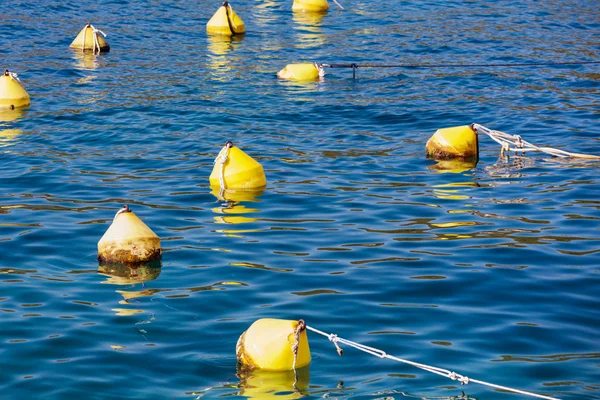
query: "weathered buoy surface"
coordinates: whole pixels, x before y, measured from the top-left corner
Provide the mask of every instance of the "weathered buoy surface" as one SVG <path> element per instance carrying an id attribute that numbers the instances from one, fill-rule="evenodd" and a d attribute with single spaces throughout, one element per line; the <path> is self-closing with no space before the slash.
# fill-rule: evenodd
<path id="1" fill-rule="evenodd" d="M 226 0 L 219 8 L 208 22 L 207 25 L 207 34 L 228 35 L 241 34 L 245 33 L 245 25 L 243 21 L 233 9 L 229 3 Z"/>
<path id="2" fill-rule="evenodd" d="M 228 141 L 215 160 L 215 164 L 209 179 L 211 188 L 217 187 L 221 189 L 236 189 L 247 190 L 261 188 L 265 188 L 267 181 L 262 165 L 232 143 Z"/>
<path id="3" fill-rule="evenodd" d="M 92 26 L 89 22 L 79 33 L 73 41 L 70 46 L 71 48 L 78 49 L 84 51 L 103 52 L 107 52 L 110 50 L 110 46 L 104 38 L 106 35 L 101 31 Z"/>
<path id="4" fill-rule="evenodd" d="M 239 338 L 236 347 L 236 353 L 238 361 L 243 368 L 250 369 L 256 368 L 268 371 L 288 371 L 308 365 L 311 360 L 310 351 L 304 321 L 285 320 L 265 318 L 255 321 Z M 293 356 L 295 347 L 297 351 L 296 357 Z"/>
<path id="5" fill-rule="evenodd" d="M 296 81 L 315 81 L 320 79 L 324 74 L 323 68 L 318 65 L 314 63 L 298 63 L 296 64 L 289 64 L 277 73 L 278 78 Z"/>
<path id="6" fill-rule="evenodd" d="M 429 156 L 437 160 L 443 160 L 457 158 L 467 158 L 478 157 L 478 141 L 476 132 L 469 126 L 461 126 L 439 129 L 433 135 L 426 144 L 426 151 Z"/>
<path id="7" fill-rule="evenodd" d="M 325 11 L 329 9 L 329 5 L 327 0 L 294 0 L 292 8 L 293 11 L 302 11 L 317 12 L 321 12 Z"/>
<path id="8" fill-rule="evenodd" d="M 98 260 L 103 262 L 122 263 L 142 263 L 160 259 L 162 254 L 160 246 L 160 238 L 125 205 L 115 216 L 113 222 L 98 243 Z"/>
<path id="9" fill-rule="evenodd" d="M 12 73 L 7 70 L 6 69 L 1 77 L 0 75 L 0 110 L 13 110 L 17 108 L 26 106 L 30 104 L 30 97 L 29 95 L 22 85 L 16 74 Z"/>

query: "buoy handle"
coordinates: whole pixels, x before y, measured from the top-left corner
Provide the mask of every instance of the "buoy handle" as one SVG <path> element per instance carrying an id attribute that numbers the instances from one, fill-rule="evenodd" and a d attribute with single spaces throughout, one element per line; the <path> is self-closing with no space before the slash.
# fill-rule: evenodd
<path id="1" fill-rule="evenodd" d="M 225 147 L 230 148 L 234 147 L 234 145 L 232 141 L 228 141 L 225 143 Z"/>
<path id="2" fill-rule="evenodd" d="M 116 218 L 119 214 L 124 213 L 128 213 L 132 212 L 128 205 L 126 204 L 116 213 L 114 218 Z"/>
<path id="3" fill-rule="evenodd" d="M 6 69 L 4 73 L 4 76 L 9 76 L 10 74 L 8 69 Z"/>

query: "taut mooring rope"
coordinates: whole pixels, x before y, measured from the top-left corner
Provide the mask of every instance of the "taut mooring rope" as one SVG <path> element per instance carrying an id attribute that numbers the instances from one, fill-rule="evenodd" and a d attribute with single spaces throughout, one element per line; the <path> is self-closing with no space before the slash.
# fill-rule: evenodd
<path id="1" fill-rule="evenodd" d="M 542 147 L 534 145 L 524 140 L 518 135 L 511 135 L 503 132 L 492 130 L 481 125 L 475 123 L 470 126 L 475 132 L 485 134 L 502 146 L 501 155 L 506 151 L 520 152 L 533 151 L 539 151 L 549 154 L 553 156 L 565 158 L 566 157 L 587 159 L 594 160 L 600 160 L 600 156 L 569 152 L 549 147 Z"/>
<path id="2" fill-rule="evenodd" d="M 359 64 L 355 63 L 345 64 L 338 64 L 320 63 L 321 66 L 327 68 L 351 68 L 355 69 L 360 68 L 463 68 L 486 67 L 518 67 L 541 66 L 550 66 L 577 65 L 600 64 L 600 61 L 566 61 L 564 62 L 541 62 L 519 63 L 476 63 L 452 64 L 454 63 L 442 64 L 403 63 L 397 64 L 375 64 L 371 63 Z"/>
<path id="3" fill-rule="evenodd" d="M 438 375 L 446 377 L 454 380 L 458 380 L 461 384 L 476 383 L 497 389 L 503 390 L 539 398 L 549 400 L 560 400 L 553 397 L 538 394 L 495 384 L 471 378 L 461 375 L 449 370 L 403 359 L 389 355 L 383 351 L 375 348 L 354 342 L 340 337 L 335 334 L 329 334 L 314 328 L 307 325 L 306 329 L 326 337 L 335 345 L 340 356 L 339 343 L 352 347 L 364 352 L 381 358 L 385 358 L 410 365 Z"/>

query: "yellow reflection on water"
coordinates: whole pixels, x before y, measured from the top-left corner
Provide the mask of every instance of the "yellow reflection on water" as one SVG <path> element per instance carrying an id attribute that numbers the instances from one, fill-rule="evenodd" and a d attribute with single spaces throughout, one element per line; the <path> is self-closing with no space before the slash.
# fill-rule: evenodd
<path id="1" fill-rule="evenodd" d="M 309 384 L 310 376 L 309 366 L 308 366 L 295 370 L 297 371 L 272 372 L 257 370 L 248 371 L 238 367 L 237 377 L 240 379 L 238 395 L 253 399 L 275 399 L 280 400 L 301 398 L 308 395 L 307 389 Z"/>
<path id="2" fill-rule="evenodd" d="M 156 279 L 160 274 L 162 265 L 160 259 L 148 263 L 138 264 L 105 263 L 101 262 L 98 267 L 98 273 L 107 277 L 103 284 L 126 285 L 131 285 L 146 282 Z M 149 296 L 160 291 L 155 289 L 148 289 L 135 291 L 115 290 L 119 294 L 124 298 L 119 303 L 127 306 L 131 300 L 144 296 Z M 111 309 L 118 316 L 129 316 L 145 312 L 140 309 L 118 308 Z"/>
<path id="3" fill-rule="evenodd" d="M 98 59 L 99 55 L 88 52 L 83 52 L 75 50 L 72 50 L 72 57 L 74 61 L 74 65 L 77 69 L 91 71 L 89 70 L 94 70 L 99 67 L 99 63 Z"/>
<path id="4" fill-rule="evenodd" d="M 6 147 L 12 145 L 16 141 L 16 137 L 24 132 L 20 129 L 8 129 L 6 130 L 0 130 L 0 147 Z"/>
<path id="5" fill-rule="evenodd" d="M 461 173 L 475 168 L 477 164 L 478 160 L 476 159 L 469 160 L 436 160 L 436 164 L 431 165 L 427 168 L 436 171 L 440 173 Z"/>
<path id="6" fill-rule="evenodd" d="M 0 122 L 11 122 L 15 121 L 19 119 L 23 116 L 23 111 L 29 107 L 18 107 L 20 108 L 10 109 L 0 109 Z"/>
<path id="7" fill-rule="evenodd" d="M 300 48 L 305 48 L 318 47 L 324 45 L 326 42 L 326 36 L 322 33 L 322 29 L 321 27 L 323 18 L 327 13 L 309 12 L 295 11 L 293 14 L 293 20 L 297 27 L 297 42 L 295 47 Z"/>
<path id="8" fill-rule="evenodd" d="M 215 80 L 222 82 L 227 82 L 233 79 L 234 75 L 234 70 L 231 66 L 232 61 L 230 53 L 235 50 L 237 44 L 243 40 L 244 35 L 235 35 L 231 36 L 217 35 L 207 35 L 208 60 L 207 65 L 210 71 L 210 77 Z"/>
<path id="9" fill-rule="evenodd" d="M 221 190 L 217 187 L 211 187 L 211 192 L 218 200 L 224 202 L 218 207 L 211 208 L 216 215 L 213 220 L 219 224 L 242 224 L 260 221 L 258 218 L 248 217 L 242 214 L 255 213 L 261 212 L 258 208 L 249 208 L 242 204 L 242 202 L 259 202 L 258 197 L 263 194 L 264 188 L 253 190 Z M 240 237 L 239 233 L 255 232 L 259 230 L 218 230 L 217 232 L 225 233 L 229 236 Z"/>

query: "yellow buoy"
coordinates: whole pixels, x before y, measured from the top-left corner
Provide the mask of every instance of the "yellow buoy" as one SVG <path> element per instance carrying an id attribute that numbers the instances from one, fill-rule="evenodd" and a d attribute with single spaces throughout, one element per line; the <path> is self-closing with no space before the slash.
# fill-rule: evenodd
<path id="1" fill-rule="evenodd" d="M 160 259 L 162 252 L 160 246 L 160 240 L 156 234 L 145 224 L 125 205 L 122 209 L 117 212 L 112 223 L 98 243 L 98 259 L 103 262 L 124 263 L 142 263 L 154 260 Z"/>
<path id="2" fill-rule="evenodd" d="M 321 12 L 325 11 L 329 9 L 329 5 L 327 0 L 294 0 L 292 8 L 293 11 L 302 11 L 317 12 Z"/>
<path id="3" fill-rule="evenodd" d="M 245 33 L 245 25 L 243 21 L 235 12 L 229 3 L 225 1 L 208 22 L 207 25 L 207 33 L 221 35 L 232 35 Z"/>
<path id="4" fill-rule="evenodd" d="M 239 338 L 236 347 L 236 353 L 238 361 L 244 369 L 252 369 L 256 368 L 268 371 L 288 371 L 308 365 L 312 361 L 304 321 L 284 320 L 266 318 L 255 321 Z"/>
<path id="5" fill-rule="evenodd" d="M 266 179 L 262 165 L 255 160 L 240 149 L 234 146 L 232 142 L 228 141 L 215 160 L 215 164 L 209 179 L 211 187 L 218 187 L 222 190 L 229 189 L 238 189 L 245 190 L 261 188 L 266 186 Z"/>
<path id="6" fill-rule="evenodd" d="M 288 64 L 287 66 L 277 73 L 277 77 L 284 79 L 298 81 L 314 81 L 324 76 L 324 70 L 319 64 L 313 63 L 300 63 L 296 64 Z"/>
<path id="7" fill-rule="evenodd" d="M 0 78 L 0 110 L 5 109 L 13 110 L 16 108 L 26 106 L 30 104 L 30 96 L 23 87 L 19 79 L 16 74 L 5 70 L 4 74 Z"/>
<path id="8" fill-rule="evenodd" d="M 428 155 L 436 160 L 440 160 L 458 158 L 467 158 L 478 157 L 478 140 L 476 132 L 469 126 L 461 126 L 439 129 L 435 133 L 426 144 L 426 150 Z"/>
<path id="9" fill-rule="evenodd" d="M 70 46 L 72 48 L 79 49 L 82 51 L 91 51 L 95 53 L 106 52 L 110 51 L 110 47 L 104 38 L 106 34 L 100 30 L 97 29 L 89 23 L 79 32 L 79 33 L 73 41 Z"/>

